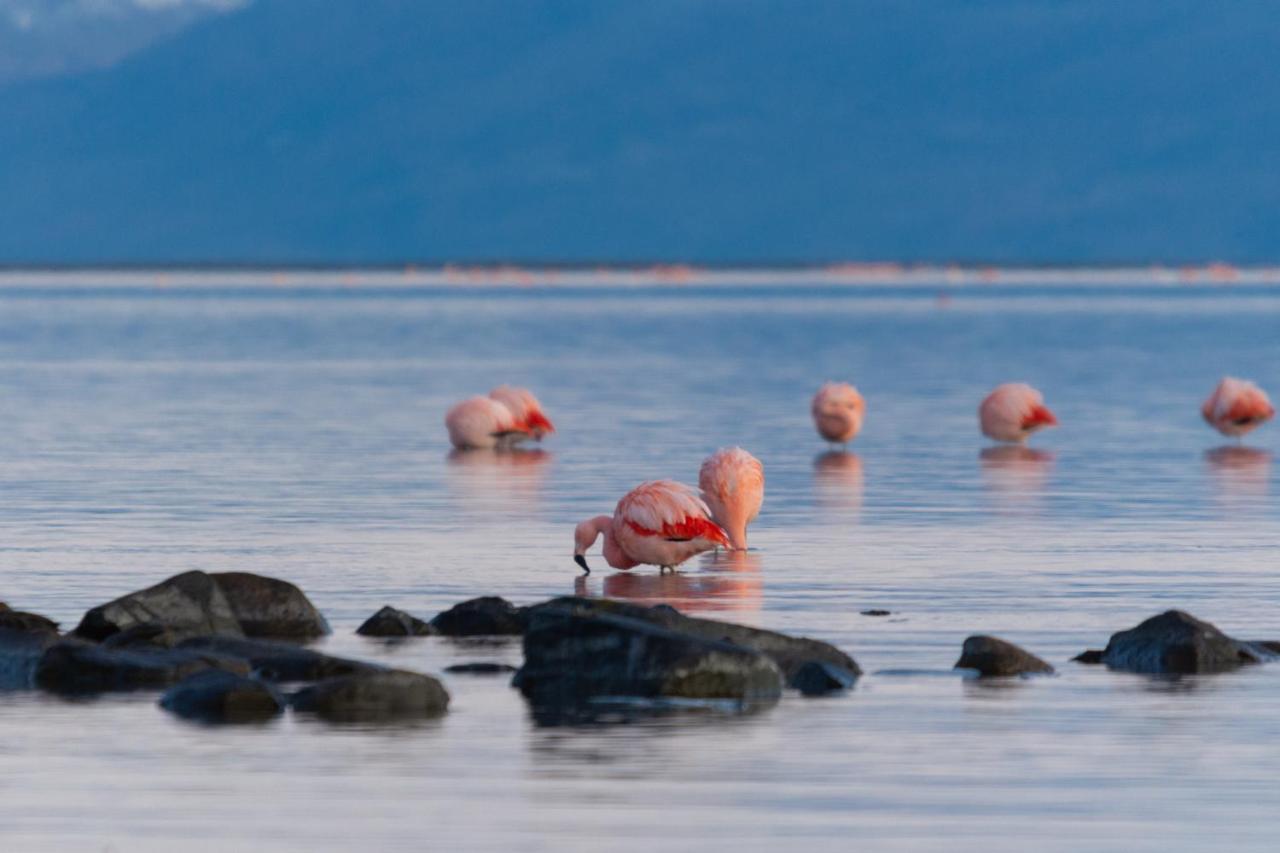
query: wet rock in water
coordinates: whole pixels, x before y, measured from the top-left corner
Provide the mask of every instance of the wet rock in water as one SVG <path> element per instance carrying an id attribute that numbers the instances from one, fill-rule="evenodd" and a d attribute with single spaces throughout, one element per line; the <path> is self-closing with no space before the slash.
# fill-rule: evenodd
<path id="1" fill-rule="evenodd" d="M 270 686 L 258 680 L 220 670 L 205 670 L 181 680 L 166 691 L 159 703 L 165 709 L 181 717 L 206 722 L 229 723 L 259 722 L 278 716 L 286 706 L 283 697 Z"/>
<path id="2" fill-rule="evenodd" d="M 393 637 L 424 636 L 436 633 L 430 625 L 406 612 L 399 610 L 388 605 L 383 607 L 358 627 L 356 633 L 363 636 L 380 637 Z"/>
<path id="3" fill-rule="evenodd" d="M 162 626 L 180 637 L 211 635 L 244 636 L 241 628 L 221 587 L 212 576 L 200 571 L 191 571 L 173 577 L 151 587 L 126 595 L 88 611 L 74 632 L 75 636 L 94 641 L 102 641 L 113 635 L 137 626 L 150 624 Z"/>
<path id="4" fill-rule="evenodd" d="M 859 676 L 855 673 L 839 666 L 819 661 L 809 661 L 798 668 L 788 681 L 788 686 L 799 691 L 805 696 L 820 696 L 847 690 L 853 686 Z"/>
<path id="5" fill-rule="evenodd" d="M 502 598 L 494 596 L 485 596 L 465 601 L 435 616 L 429 623 L 434 633 L 446 636 L 463 637 L 493 635 L 521 635 L 524 630 L 524 619 L 521 611 Z"/>
<path id="6" fill-rule="evenodd" d="M 272 681 L 313 681 L 356 673 L 384 671 L 384 667 L 369 663 L 331 656 L 288 643 L 254 639 L 215 636 L 184 639 L 176 648 L 181 651 L 214 655 L 242 660 L 262 677 Z"/>
<path id="7" fill-rule="evenodd" d="M 171 648 L 180 642 L 182 637 L 164 626 L 153 623 L 148 623 L 133 626 L 110 636 L 103 640 L 101 644 L 104 648 Z"/>
<path id="8" fill-rule="evenodd" d="M 9 628 L 0 628 L 0 690 L 26 689 L 33 686 L 34 672 L 37 664 L 46 649 L 59 641 L 58 634 L 45 631 L 16 630 Z"/>
<path id="9" fill-rule="evenodd" d="M 721 621 L 687 616 L 668 606 L 646 607 L 616 600 L 575 597 L 562 597 L 523 609 L 527 621 L 541 611 L 567 608 L 580 615 L 615 615 L 641 620 L 677 632 L 709 640 L 725 641 L 763 653 L 772 659 L 789 679 L 804 665 L 812 661 L 828 663 L 850 671 L 856 676 L 863 672 L 853 658 L 828 643 L 803 637 L 794 637 L 784 634 Z"/>
<path id="10" fill-rule="evenodd" d="M 37 614 L 12 610 L 5 602 L 0 602 L 0 629 L 26 633 L 58 633 L 58 624 L 46 617 Z"/>
<path id="11" fill-rule="evenodd" d="M 1073 661 L 1088 665 L 1097 665 L 1103 663 L 1103 650 L 1087 650 L 1072 658 Z"/>
<path id="12" fill-rule="evenodd" d="M 776 700 L 782 691 L 782 675 L 777 665 L 765 654 L 732 643 L 680 633 L 650 622 L 605 612 L 584 614 L 570 604 L 561 607 L 541 606 L 531 613 L 524 641 L 525 662 L 513 682 L 536 708 L 574 708 L 599 697 L 673 698 L 759 702 Z"/>
<path id="13" fill-rule="evenodd" d="M 450 696 L 437 679 L 422 674 L 399 670 L 384 670 L 356 674 L 322 681 L 296 693 L 291 702 L 298 712 L 313 713 L 324 719 L 336 722 L 384 722 L 435 717 L 446 712 Z"/>
<path id="14" fill-rule="evenodd" d="M 52 692 L 71 695 L 165 687 L 197 672 L 208 669 L 220 669 L 243 675 L 248 675 L 249 666 L 242 660 L 192 650 L 170 649 L 111 649 L 72 639 L 61 641 L 47 648 L 35 664 L 33 679 L 35 686 Z"/>
<path id="15" fill-rule="evenodd" d="M 286 581 L 244 572 L 228 572 L 209 575 L 222 591 L 241 630 L 245 636 L 258 638 L 311 639 L 330 634 L 330 627 L 322 615 L 298 587 Z"/>
<path id="16" fill-rule="evenodd" d="M 882 609 L 871 609 L 860 611 L 860 615 L 872 617 L 882 617 L 891 615 L 891 611 Z"/>
<path id="17" fill-rule="evenodd" d="M 1250 645 L 1259 649 L 1273 656 L 1280 656 L 1280 641 L 1260 640 L 1262 641 L 1253 640 L 1255 641 L 1245 641 Z"/>
<path id="18" fill-rule="evenodd" d="M 444 671 L 453 674 L 494 675 L 512 673 L 517 671 L 516 667 L 506 664 L 490 662 L 472 662 L 468 663 L 456 664 L 445 667 Z"/>
<path id="19" fill-rule="evenodd" d="M 992 636 L 976 635 L 965 639 L 962 648 L 962 653 L 954 668 L 975 669 L 982 677 L 1002 677 L 1032 674 L 1051 674 L 1055 669 L 1045 661 L 1014 644 Z"/>
<path id="20" fill-rule="evenodd" d="M 1178 610 L 1171 610 L 1148 619 L 1131 629 L 1113 634 L 1102 654 L 1102 662 L 1111 669 L 1150 674 L 1182 674 L 1223 672 L 1270 659 L 1272 655 L 1266 649 L 1229 637 L 1213 625 Z"/>

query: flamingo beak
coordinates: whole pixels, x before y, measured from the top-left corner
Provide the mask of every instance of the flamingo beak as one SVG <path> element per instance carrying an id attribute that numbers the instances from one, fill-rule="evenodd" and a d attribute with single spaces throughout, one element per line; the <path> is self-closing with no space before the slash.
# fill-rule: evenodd
<path id="1" fill-rule="evenodd" d="M 585 574 L 590 574 L 590 570 L 583 554 L 574 554 L 574 562 L 578 564 L 583 570 Z"/>

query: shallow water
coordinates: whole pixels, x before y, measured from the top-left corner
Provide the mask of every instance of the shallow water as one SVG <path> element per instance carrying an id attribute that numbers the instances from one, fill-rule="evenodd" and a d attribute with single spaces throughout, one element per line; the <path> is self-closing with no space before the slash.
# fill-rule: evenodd
<path id="1" fill-rule="evenodd" d="M 211 730 L 170 719 L 148 693 L 73 703 L 30 693 L 0 695 L 0 836 L 5 850 L 692 849 L 772 850 L 796 842 L 813 849 L 1060 850 L 1273 849 L 1280 820 L 1271 802 L 1280 754 L 1280 666 L 1170 683 L 1070 664 L 1069 657 L 1163 608 L 1181 606 L 1239 636 L 1280 638 L 1274 423 L 1237 445 L 1204 427 L 1197 407 L 1224 372 L 1280 389 L 1280 290 L 1146 287 L 842 288 L 290 289 L 262 287 L 0 289 L 0 392 L 7 429 L 0 443 L 0 600 L 74 624 L 86 607 L 184 570 L 248 570 L 287 578 L 305 588 L 336 629 L 324 648 L 432 672 L 459 660 L 520 661 L 519 645 L 418 640 L 390 646 L 353 636 L 356 625 L 385 602 L 426 617 L 467 596 L 499 593 L 521 604 L 574 591 L 623 597 L 824 638 L 850 651 L 869 673 L 849 696 L 813 701 L 795 696 L 752 716 L 688 715 L 609 727 L 538 728 L 504 678 L 444 677 L 455 702 L 444 720 L 410 728 L 335 728 L 289 716 L 262 727 Z M 635 482 L 664 476 L 693 481 L 703 455 L 739 443 L 764 460 L 769 487 L 747 556 L 693 561 L 678 575 L 600 570 L 583 580 L 570 560 L 572 523 L 605 511 Z M 535 388 L 560 430 L 538 453 L 450 455 L 440 421 L 449 403 L 505 381 Z M 1036 383 L 1063 423 L 1021 452 L 988 450 L 976 430 L 976 403 L 991 386 L 1009 379 Z M 949 673 L 964 636 L 996 632 L 1057 664 L 1056 677 L 988 686 Z M 828 453 L 808 424 L 808 397 L 827 378 L 853 380 L 868 398 L 868 425 L 847 454 Z"/>

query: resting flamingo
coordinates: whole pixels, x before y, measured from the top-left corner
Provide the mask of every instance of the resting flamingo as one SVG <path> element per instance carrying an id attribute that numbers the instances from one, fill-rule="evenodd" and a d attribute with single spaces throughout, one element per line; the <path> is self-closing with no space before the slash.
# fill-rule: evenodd
<path id="1" fill-rule="evenodd" d="M 476 396 L 455 405 L 446 415 L 445 422 L 451 443 L 458 449 L 471 449 L 508 447 L 530 438 L 540 441 L 545 434 L 554 432 L 554 426 L 542 411 L 540 403 L 530 391 L 503 385 L 493 389 L 487 397 Z"/>
<path id="2" fill-rule="evenodd" d="M 1265 392 L 1252 382 L 1225 376 L 1202 406 L 1202 414 L 1206 422 L 1225 435 L 1239 437 L 1263 424 L 1275 415 L 1275 410 Z"/>
<path id="3" fill-rule="evenodd" d="M 746 528 L 759 515 L 764 493 L 764 475 L 762 463 L 748 452 L 739 447 L 720 449 L 703 462 L 699 474 L 699 484 L 703 497 L 714 518 L 726 531 L 732 550 L 746 550 L 748 546 Z"/>
<path id="4" fill-rule="evenodd" d="M 1042 394 L 1026 383 L 1006 383 L 995 388 L 982 402 L 979 408 L 980 427 L 983 434 L 996 441 L 1023 443 L 1034 432 L 1044 427 L 1057 425 L 1058 421 L 1054 415 L 1044 404 Z"/>
<path id="5" fill-rule="evenodd" d="M 591 572 L 584 555 L 600 536 L 604 537 L 603 556 L 612 568 L 629 569 L 641 564 L 658 565 L 662 571 L 670 570 L 696 554 L 729 544 L 728 535 L 712 518 L 708 507 L 689 486 L 670 480 L 659 480 L 640 484 L 620 499 L 613 515 L 601 515 L 578 524 L 574 533 L 574 561 L 587 573 Z"/>
<path id="6" fill-rule="evenodd" d="M 857 389 L 846 383 L 827 382 L 821 387 L 812 400 L 811 409 L 815 427 L 820 436 L 829 442 L 845 444 L 854 439 L 861 429 L 865 412 L 865 401 Z"/>

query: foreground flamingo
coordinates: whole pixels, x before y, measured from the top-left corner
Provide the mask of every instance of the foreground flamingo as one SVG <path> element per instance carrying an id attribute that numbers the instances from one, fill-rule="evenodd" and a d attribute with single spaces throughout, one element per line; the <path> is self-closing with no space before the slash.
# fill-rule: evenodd
<path id="1" fill-rule="evenodd" d="M 983 400 L 979 408 L 980 425 L 982 433 L 992 439 L 1005 442 L 1023 442 L 1034 432 L 1044 427 L 1057 425 L 1058 421 L 1052 412 L 1044 405 L 1042 393 L 1024 383 L 1006 383 L 997 387 Z"/>
<path id="2" fill-rule="evenodd" d="M 748 548 L 746 528 L 759 514 L 764 492 L 764 474 L 761 462 L 741 447 L 720 449 L 704 461 L 699 472 L 699 485 L 714 519 L 726 530 L 732 549 L 743 550 Z"/>
<path id="3" fill-rule="evenodd" d="M 451 442 L 458 449 L 506 447 L 530 438 L 540 440 L 545 434 L 554 432 L 554 427 L 542 411 L 539 403 L 530 391 L 503 385 L 493 389 L 487 397 L 473 397 L 454 406 L 446 415 L 445 422 Z"/>
<path id="4" fill-rule="evenodd" d="M 1241 436 L 1271 419 L 1276 413 L 1265 392 L 1251 382 L 1230 377 L 1224 377 L 1202 407 L 1202 414 L 1206 422 L 1226 436 Z"/>
<path id="5" fill-rule="evenodd" d="M 574 560 L 586 573 L 590 571 L 584 555 L 600 535 L 604 537 L 603 554 L 607 563 L 616 569 L 629 569 L 641 564 L 657 565 L 665 572 L 699 553 L 730 544 L 726 533 L 711 517 L 709 509 L 690 487 L 674 481 L 661 480 L 643 483 L 629 492 L 618 502 L 613 516 L 602 515 L 580 523 L 574 531 Z"/>
<path id="6" fill-rule="evenodd" d="M 814 396 L 811 406 L 815 427 L 820 436 L 830 442 L 845 444 L 855 438 L 862 426 L 865 410 L 865 401 L 857 389 L 846 383 L 826 382 Z"/>

